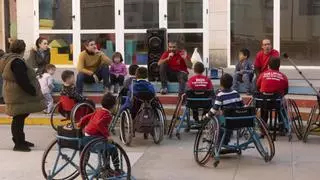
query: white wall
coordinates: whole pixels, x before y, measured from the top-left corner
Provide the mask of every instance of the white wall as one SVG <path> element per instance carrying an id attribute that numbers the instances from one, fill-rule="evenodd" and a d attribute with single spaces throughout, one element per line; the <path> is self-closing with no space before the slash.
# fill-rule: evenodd
<path id="1" fill-rule="evenodd" d="M 35 34 L 36 33 L 34 25 L 35 18 L 34 17 L 34 0 L 18 0 L 16 1 L 17 9 L 17 38 L 19 39 L 23 39 L 25 42 L 27 46 L 27 50 L 25 56 L 27 56 L 31 47 L 33 47 Z"/>

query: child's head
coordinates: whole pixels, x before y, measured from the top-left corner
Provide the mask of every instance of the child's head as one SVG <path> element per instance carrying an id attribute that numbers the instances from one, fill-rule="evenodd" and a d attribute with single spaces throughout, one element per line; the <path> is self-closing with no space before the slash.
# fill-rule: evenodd
<path id="1" fill-rule="evenodd" d="M 136 72 L 139 67 L 138 65 L 134 64 L 133 64 L 129 66 L 129 75 L 134 76 L 135 76 Z"/>
<path id="2" fill-rule="evenodd" d="M 139 67 L 136 71 L 136 78 L 139 79 L 147 79 L 148 77 L 148 72 L 147 68 L 143 67 Z"/>
<path id="3" fill-rule="evenodd" d="M 111 94 L 112 93 L 108 93 L 104 95 L 101 102 L 103 108 L 107 109 L 111 111 L 115 105 L 116 103 L 116 97 Z"/>
<path id="4" fill-rule="evenodd" d="M 220 86 L 224 89 L 231 89 L 231 88 L 233 84 L 233 78 L 230 74 L 226 73 L 225 74 L 224 73 L 220 79 Z"/>
<path id="5" fill-rule="evenodd" d="M 47 64 L 45 68 L 45 71 L 51 75 L 55 75 L 54 74 L 56 70 L 56 66 L 52 64 Z"/>
<path id="6" fill-rule="evenodd" d="M 279 70 L 280 66 L 280 58 L 278 57 L 271 57 L 268 64 L 269 68 L 270 69 L 275 70 Z"/>
<path id="7" fill-rule="evenodd" d="M 112 58 L 113 63 L 117 63 L 116 64 L 123 62 L 123 58 L 120 52 L 115 52 L 112 57 Z"/>
<path id="8" fill-rule="evenodd" d="M 199 62 L 196 62 L 194 66 L 194 73 L 198 74 L 202 74 L 204 71 L 205 70 L 204 67 L 203 63 Z"/>
<path id="9" fill-rule="evenodd" d="M 0 59 L 3 55 L 4 56 L 5 53 L 4 50 L 0 49 Z"/>
<path id="10" fill-rule="evenodd" d="M 246 48 L 244 48 L 240 50 L 238 56 L 239 56 L 239 60 L 242 61 L 249 58 L 250 56 L 250 51 Z"/>
<path id="11" fill-rule="evenodd" d="M 75 81 L 74 72 L 69 70 L 66 70 L 62 72 L 61 77 L 61 78 L 65 84 L 70 85 L 74 85 L 75 83 Z"/>

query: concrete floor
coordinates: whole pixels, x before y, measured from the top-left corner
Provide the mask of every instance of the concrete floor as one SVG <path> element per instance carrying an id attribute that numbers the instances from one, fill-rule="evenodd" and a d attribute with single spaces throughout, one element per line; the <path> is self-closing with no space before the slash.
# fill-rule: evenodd
<path id="1" fill-rule="evenodd" d="M 201 167 L 193 160 L 193 144 L 195 133 L 183 134 L 181 140 L 165 138 L 161 145 L 155 145 L 151 139 L 147 140 L 143 140 L 142 135 L 138 134 L 134 139 L 131 147 L 125 147 L 130 159 L 132 167 L 132 172 L 136 179 L 141 180 L 192 180 L 196 179 L 203 180 L 217 179 L 222 180 L 279 180 L 292 180 L 315 179 L 319 178 L 318 172 L 320 165 L 320 137 L 310 137 L 307 144 L 295 140 L 290 142 L 284 137 L 275 142 L 276 150 L 276 154 L 273 160 L 269 163 L 264 162 L 255 149 L 251 149 L 243 152 L 242 156 L 234 155 L 228 155 L 223 157 L 219 164 L 218 168 L 213 168 L 211 160 L 206 167 Z M 18 153 L 11 150 L 13 146 L 11 141 L 10 126 L 0 126 L 0 180 L 43 179 L 41 172 L 41 160 L 44 149 L 54 137 L 54 132 L 49 126 L 26 126 L 26 138 L 37 145 L 32 152 L 26 153 Z M 114 137 L 115 141 L 119 138 Z"/>

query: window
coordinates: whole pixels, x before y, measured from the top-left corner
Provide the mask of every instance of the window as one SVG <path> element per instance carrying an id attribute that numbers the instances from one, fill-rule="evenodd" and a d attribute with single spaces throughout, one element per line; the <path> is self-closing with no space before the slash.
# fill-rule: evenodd
<path id="1" fill-rule="evenodd" d="M 137 34 L 130 33 L 126 34 L 125 35 L 125 54 L 124 58 L 125 60 L 125 64 L 133 64 L 146 65 L 148 61 L 148 48 L 145 42 L 146 36 L 146 34 Z"/>
<path id="2" fill-rule="evenodd" d="M 311 66 L 320 65 L 320 24 L 319 26 L 320 18 L 320 11 L 314 9 L 315 5 L 319 6 L 320 5 L 319 1 L 301 0 L 288 0 L 288 9 L 281 9 L 280 16 L 281 20 L 280 33 L 280 48 L 282 52 L 287 52 L 289 56 L 296 60 L 295 63 L 298 65 Z M 290 65 L 288 62 L 284 61 L 283 64 Z M 313 10 L 310 10 L 310 7 L 313 7 Z"/>
<path id="3" fill-rule="evenodd" d="M 252 55 L 250 59 L 254 59 L 255 54 L 261 49 L 260 41 L 265 38 L 273 39 L 273 0 L 231 0 L 231 60 L 231 64 L 236 64 L 238 60 L 238 51 L 242 48 L 248 48 Z"/>

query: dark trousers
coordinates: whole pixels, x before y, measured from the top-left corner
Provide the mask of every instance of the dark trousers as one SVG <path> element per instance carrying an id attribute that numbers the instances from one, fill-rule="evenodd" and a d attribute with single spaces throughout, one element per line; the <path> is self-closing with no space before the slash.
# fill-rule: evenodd
<path id="1" fill-rule="evenodd" d="M 25 140 L 24 127 L 25 120 L 28 116 L 30 114 L 20 114 L 22 115 L 17 115 L 13 117 L 13 118 L 11 126 L 11 130 L 13 138 L 12 139 L 15 144 L 16 145 L 20 145 L 24 144 Z"/>
<path id="2" fill-rule="evenodd" d="M 93 77 L 81 72 L 79 72 L 77 76 L 76 84 L 76 88 L 78 93 L 82 94 L 83 90 L 84 83 L 86 83 L 90 84 L 95 83 L 95 81 Z M 110 87 L 109 78 L 109 67 L 106 65 L 102 65 L 104 66 L 99 67 L 95 73 L 99 79 L 99 80 L 103 80 L 104 87 L 108 88 Z"/>
<path id="3" fill-rule="evenodd" d="M 123 86 L 124 78 L 125 77 L 121 75 L 120 74 L 117 78 L 116 75 L 112 74 L 110 74 L 111 85 L 114 85 L 119 84 L 119 86 Z"/>
<path id="4" fill-rule="evenodd" d="M 165 63 L 160 65 L 160 77 L 162 88 L 167 88 L 168 82 L 169 81 L 174 82 L 178 82 L 179 84 L 179 92 L 180 94 L 185 92 L 186 83 L 188 79 L 188 75 L 186 72 L 180 71 L 174 71 L 169 67 L 167 63 Z"/>

